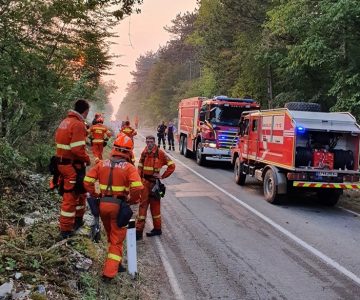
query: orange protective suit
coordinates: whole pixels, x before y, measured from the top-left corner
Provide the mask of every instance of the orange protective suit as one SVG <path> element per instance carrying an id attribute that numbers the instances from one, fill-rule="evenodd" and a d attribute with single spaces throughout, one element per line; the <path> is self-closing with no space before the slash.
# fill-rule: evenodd
<path id="1" fill-rule="evenodd" d="M 130 137 L 132 140 L 134 136 L 138 134 L 137 133 L 136 130 L 129 126 L 123 126 L 125 127 L 121 128 L 120 133 L 123 133 Z"/>
<path id="2" fill-rule="evenodd" d="M 104 125 L 100 123 L 94 125 L 92 125 L 89 130 L 89 136 L 92 141 L 92 151 L 95 158 L 95 162 L 96 162 L 103 159 L 102 155 L 104 146 L 104 141 L 111 137 L 111 133 L 107 126 Z"/>
<path id="3" fill-rule="evenodd" d="M 103 224 L 106 231 L 109 245 L 108 252 L 103 271 L 103 276 L 110 278 L 114 278 L 118 272 L 118 268 L 122 261 L 123 243 L 126 236 L 126 227 L 118 227 L 116 221 L 117 216 L 119 212 L 120 202 L 122 200 L 128 199 L 129 204 L 134 204 L 139 202 L 143 185 L 140 177 L 135 167 L 128 161 L 130 157 L 126 160 L 118 156 L 112 156 L 111 160 L 107 160 L 101 161 L 92 168 L 85 176 L 84 183 L 86 189 L 92 196 L 97 196 L 94 185 L 97 179 L 99 182 L 101 195 L 100 206 L 100 216 Z M 109 186 L 109 180 L 111 167 L 113 167 L 112 174 L 112 182 Z"/>
<path id="4" fill-rule="evenodd" d="M 143 151 L 140 158 L 138 166 L 138 171 L 141 177 L 144 188 L 142 195 L 137 218 L 136 227 L 137 235 L 142 235 L 143 230 L 145 226 L 145 222 L 147 213 L 147 210 L 150 204 L 150 209 L 153 221 L 153 225 L 155 230 L 161 230 L 161 223 L 160 200 L 156 198 L 151 191 L 155 184 L 156 179 L 152 176 L 155 174 L 159 174 L 162 167 L 167 165 L 167 168 L 163 174 L 162 173 L 161 179 L 167 178 L 169 176 L 173 173 L 175 169 L 175 165 L 173 161 L 160 149 L 155 145 L 153 149 L 149 152 L 147 146 Z"/>
<path id="5" fill-rule="evenodd" d="M 82 189 L 82 180 L 81 175 L 85 176 L 85 165 L 90 163 L 90 159 L 85 149 L 85 143 L 87 132 L 82 115 L 75 111 L 70 110 L 67 117 L 60 124 L 55 133 L 56 153 L 58 164 L 58 169 L 64 181 L 64 191 L 60 215 L 60 228 L 61 232 L 70 232 L 74 229 L 75 217 L 82 218 L 84 214 L 86 198 Z M 78 178 L 78 185 L 76 185 L 76 181 Z"/>

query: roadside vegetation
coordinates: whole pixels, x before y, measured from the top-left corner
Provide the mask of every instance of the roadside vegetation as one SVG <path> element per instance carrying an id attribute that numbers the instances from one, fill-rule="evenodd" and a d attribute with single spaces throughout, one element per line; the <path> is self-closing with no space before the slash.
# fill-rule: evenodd
<path id="1" fill-rule="evenodd" d="M 359 101 L 360 51 L 360 6 L 357 0 L 336 1 L 324 0 L 317 1 L 301 0 L 272 1 L 254 0 L 201 0 L 197 11 L 176 16 L 171 25 L 164 28 L 172 35 L 172 39 L 164 46 L 154 53 L 149 52 L 138 58 L 133 81 L 128 87 L 128 93 L 119 110 L 119 117 L 126 110 L 130 116 L 140 115 L 152 125 L 162 119 L 172 119 L 177 117 L 177 107 L 180 99 L 189 97 L 223 95 L 234 97 L 250 96 L 260 102 L 264 109 L 282 107 L 287 102 L 296 101 L 315 102 L 321 104 L 323 111 L 349 111 L 360 119 Z"/>

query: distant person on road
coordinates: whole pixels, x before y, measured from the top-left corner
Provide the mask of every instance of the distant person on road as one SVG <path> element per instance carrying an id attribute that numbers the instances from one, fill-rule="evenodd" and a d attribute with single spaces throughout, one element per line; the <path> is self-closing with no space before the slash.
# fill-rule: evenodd
<path id="1" fill-rule="evenodd" d="M 176 127 L 175 127 L 173 122 L 171 120 L 168 124 L 167 131 L 167 137 L 169 146 L 169 150 L 171 150 L 175 151 L 174 140 L 174 135 L 176 132 Z"/>
<path id="2" fill-rule="evenodd" d="M 136 223 L 136 239 L 141 240 L 143 236 L 143 232 L 148 208 L 150 205 L 150 209 L 153 221 L 153 229 L 145 234 L 150 237 L 162 234 L 161 226 L 160 197 L 152 191 L 157 180 L 169 177 L 175 171 L 175 163 L 166 155 L 167 154 L 155 145 L 155 137 L 150 135 L 146 137 L 146 146 L 141 155 L 138 166 L 138 171 L 142 180 L 144 187 L 141 198 L 138 215 Z M 161 176 L 160 171 L 163 166 L 168 166 L 165 171 Z"/>
<path id="3" fill-rule="evenodd" d="M 103 124 L 104 120 L 103 117 L 98 117 L 95 122 L 95 124 L 90 127 L 88 131 L 89 133 L 89 138 L 91 141 L 91 146 L 93 154 L 95 159 L 95 163 L 97 163 L 101 160 L 103 159 L 102 155 L 104 147 L 111 136 L 111 132 L 108 127 Z"/>
<path id="4" fill-rule="evenodd" d="M 126 237 L 126 224 L 123 228 L 118 226 L 118 222 L 121 203 L 123 201 L 129 204 L 134 204 L 139 203 L 143 185 L 140 177 L 136 169 L 130 162 L 133 143 L 131 139 L 123 134 L 115 140 L 111 154 L 111 158 L 100 162 L 89 171 L 84 179 L 84 184 L 87 191 L 94 197 L 100 197 L 99 213 L 107 235 L 109 245 L 103 271 L 103 280 L 108 281 L 114 278 L 119 271 L 123 271 L 121 265 L 123 253 L 123 242 Z M 95 181 L 99 181 L 100 194 L 97 194 L 95 187 Z"/>
<path id="5" fill-rule="evenodd" d="M 69 111 L 67 116 L 60 124 L 55 133 L 56 153 L 56 161 L 58 170 L 63 180 L 63 191 L 60 215 L 59 221 L 60 225 L 61 237 L 64 239 L 73 235 L 75 230 L 79 229 L 83 224 L 83 216 L 85 212 L 86 202 L 85 190 L 83 186 L 83 180 L 86 170 L 86 165 L 90 165 L 90 159 L 85 147 L 86 143 L 87 131 L 84 121 L 88 115 L 89 109 L 89 104 L 87 100 L 80 99 L 75 102 L 74 109 Z"/>
<path id="6" fill-rule="evenodd" d="M 133 140 L 135 135 L 137 135 L 137 131 L 130 126 L 130 122 L 129 121 L 125 121 L 124 126 L 121 128 L 120 132 L 121 132 L 125 134 Z"/>
<path id="7" fill-rule="evenodd" d="M 139 125 L 139 117 L 137 116 L 136 115 L 134 123 L 135 127 L 135 129 L 138 129 Z"/>
<path id="8" fill-rule="evenodd" d="M 165 122 L 164 120 L 157 128 L 158 145 L 158 146 L 160 149 L 161 141 L 163 142 L 163 148 L 166 149 L 166 143 L 165 141 L 167 125 L 166 127 Z"/>

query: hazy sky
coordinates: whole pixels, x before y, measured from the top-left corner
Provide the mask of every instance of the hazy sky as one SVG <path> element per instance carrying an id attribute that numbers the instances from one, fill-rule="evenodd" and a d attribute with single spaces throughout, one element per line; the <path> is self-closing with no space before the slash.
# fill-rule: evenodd
<path id="1" fill-rule="evenodd" d="M 167 25 L 171 25 L 171 21 L 179 13 L 183 13 L 187 11 L 191 12 L 197 7 L 196 0 L 144 0 L 141 6 L 141 13 L 127 18 L 115 29 L 119 37 L 114 40 L 117 44 L 112 46 L 111 53 L 123 56 L 115 59 L 115 64 L 119 64 L 126 65 L 126 67 L 114 67 L 110 72 L 115 76 L 107 76 L 105 80 L 114 79 L 118 88 L 116 94 L 111 95 L 111 102 L 114 108 L 114 114 L 116 114 L 119 105 L 126 94 L 125 90 L 127 85 L 132 79 L 130 72 L 135 69 L 135 62 L 138 57 L 146 52 L 151 50 L 156 51 L 161 46 L 165 45 L 171 36 L 162 28 Z"/>

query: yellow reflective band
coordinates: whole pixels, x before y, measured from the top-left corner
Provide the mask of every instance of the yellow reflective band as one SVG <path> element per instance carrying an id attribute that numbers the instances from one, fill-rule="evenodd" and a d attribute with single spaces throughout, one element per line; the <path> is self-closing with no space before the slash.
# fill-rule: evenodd
<path id="1" fill-rule="evenodd" d="M 129 188 L 124 186 L 111 186 L 110 185 L 109 190 L 116 191 L 129 191 Z M 107 189 L 107 185 L 100 184 L 100 188 L 101 190 L 105 190 Z"/>
<path id="2" fill-rule="evenodd" d="M 138 187 L 143 186 L 142 182 L 137 181 L 135 182 L 131 182 L 130 187 Z"/>
<path id="3" fill-rule="evenodd" d="M 131 132 L 132 130 L 128 128 L 126 128 L 122 130 L 124 131 L 122 132 Z"/>
<path id="4" fill-rule="evenodd" d="M 75 181 L 69 181 L 69 183 L 75 184 L 77 182 Z"/>
<path id="5" fill-rule="evenodd" d="M 348 184 L 344 185 L 347 187 L 345 188 L 352 189 L 353 188 L 352 185 Z"/>
<path id="6" fill-rule="evenodd" d="M 85 206 L 76 206 L 76 210 L 80 210 L 85 208 Z"/>
<path id="7" fill-rule="evenodd" d="M 77 212 L 66 212 L 62 210 L 61 211 L 60 215 L 66 217 L 75 217 L 76 213 Z"/>
<path id="8" fill-rule="evenodd" d="M 143 169 L 149 171 L 151 171 L 155 169 L 152 167 L 144 166 Z"/>
<path id="9" fill-rule="evenodd" d="M 102 133 L 102 130 L 95 130 L 95 133 Z"/>
<path id="10" fill-rule="evenodd" d="M 85 141 L 80 141 L 76 142 L 70 143 L 70 147 L 72 148 L 84 145 L 86 144 Z"/>
<path id="11" fill-rule="evenodd" d="M 57 144 L 57 148 L 67 150 L 71 150 L 71 149 L 70 145 L 61 144 Z"/>
<path id="12" fill-rule="evenodd" d="M 93 139 L 93 141 L 91 142 L 96 143 L 103 143 L 104 140 L 102 139 Z"/>
<path id="13" fill-rule="evenodd" d="M 322 186 L 321 182 L 320 184 L 316 184 L 315 187 L 321 187 Z"/>
<path id="14" fill-rule="evenodd" d="M 340 188 L 342 187 L 338 184 L 333 184 L 335 188 Z"/>
<path id="15" fill-rule="evenodd" d="M 174 162 L 172 161 L 168 161 L 167 164 L 168 166 L 174 164 Z"/>
<path id="16" fill-rule="evenodd" d="M 96 179 L 86 176 L 84 178 L 84 182 L 88 182 L 93 183 L 97 180 Z"/>
<path id="17" fill-rule="evenodd" d="M 147 218 L 144 216 L 138 216 L 137 219 L 140 220 L 144 220 Z"/>
<path id="18" fill-rule="evenodd" d="M 108 254 L 107 258 L 112 259 L 119 262 L 121 261 L 122 257 L 118 255 L 112 253 L 108 253 Z"/>
<path id="19" fill-rule="evenodd" d="M 157 215 L 152 217 L 154 218 L 152 219 L 157 219 L 161 218 L 161 215 Z"/>

